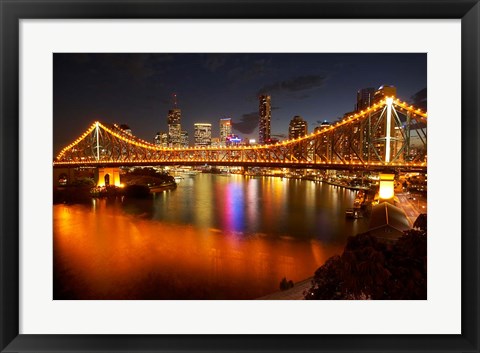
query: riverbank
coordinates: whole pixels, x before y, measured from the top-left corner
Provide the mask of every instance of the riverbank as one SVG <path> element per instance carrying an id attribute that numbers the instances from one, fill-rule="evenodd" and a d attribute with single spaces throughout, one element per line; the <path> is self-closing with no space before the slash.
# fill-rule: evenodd
<path id="1" fill-rule="evenodd" d="M 342 187 L 347 189 L 359 191 L 361 190 L 366 191 L 371 189 L 371 187 L 363 186 L 353 186 L 339 183 L 331 181 L 323 180 L 319 181 L 322 182 L 323 182 L 333 186 Z"/>
<path id="2" fill-rule="evenodd" d="M 60 204 L 64 203 L 68 204 L 83 203 L 90 203 L 92 199 L 124 197 L 124 196 L 136 198 L 148 198 L 151 194 L 163 192 L 169 190 L 173 190 L 177 187 L 177 183 L 173 181 L 174 182 L 166 182 L 161 184 L 148 186 L 146 185 L 129 185 L 124 187 L 108 186 L 96 187 L 74 186 L 65 186 L 53 188 L 53 204 Z"/>
<path id="3" fill-rule="evenodd" d="M 351 190 L 361 191 L 360 190 L 366 191 L 371 190 L 372 186 L 350 185 L 344 183 L 328 180 L 329 179 L 320 178 L 312 176 L 302 176 L 304 177 L 297 176 L 279 175 L 271 174 L 267 174 L 265 175 L 260 175 L 262 176 L 277 177 L 290 179 L 305 180 L 312 181 L 316 183 L 325 183 L 334 186 L 345 188 Z"/>

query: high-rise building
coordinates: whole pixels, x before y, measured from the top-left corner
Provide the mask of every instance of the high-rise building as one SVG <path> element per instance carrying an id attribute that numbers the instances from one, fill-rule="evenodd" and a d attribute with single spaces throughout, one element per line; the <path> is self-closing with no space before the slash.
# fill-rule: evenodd
<path id="1" fill-rule="evenodd" d="M 271 139 L 271 135 L 271 96 L 267 95 L 261 95 L 259 98 L 259 144 L 264 144 Z"/>
<path id="2" fill-rule="evenodd" d="M 357 91 L 357 100 L 356 107 L 355 107 L 357 112 L 365 109 L 369 107 L 373 104 L 374 96 L 375 92 L 375 88 L 372 88 L 368 87 L 370 88 L 364 88 Z"/>
<path id="3" fill-rule="evenodd" d="M 326 159 L 320 158 L 320 160 L 327 161 L 331 158 L 331 154 L 332 148 L 331 141 L 329 137 L 330 135 L 326 133 L 324 133 L 320 136 L 319 137 L 320 141 L 319 148 L 319 155 L 324 157 Z M 332 124 L 326 120 L 324 120 L 320 125 L 320 126 L 315 127 L 314 132 L 317 133 L 321 132 L 325 132 L 325 128 L 327 128 Z"/>
<path id="4" fill-rule="evenodd" d="M 375 103 L 385 98 L 386 97 L 396 97 L 396 87 L 387 85 L 382 85 L 376 91 L 375 90 L 373 103 Z"/>
<path id="5" fill-rule="evenodd" d="M 289 132 L 288 139 L 295 139 L 306 135 L 308 130 L 307 123 L 302 117 L 298 116 L 294 116 L 294 118 L 290 121 L 289 128 Z M 303 145 L 297 145 L 293 147 L 293 153 L 296 159 L 303 159 L 306 155 L 306 151 Z"/>
<path id="6" fill-rule="evenodd" d="M 289 134 L 288 138 L 291 139 L 295 139 L 307 135 L 308 127 L 308 125 L 306 121 L 300 116 L 296 116 L 290 121 L 289 128 Z"/>
<path id="7" fill-rule="evenodd" d="M 232 132 L 231 118 L 223 118 L 221 119 L 220 120 L 220 141 L 219 139 L 220 146 L 225 146 L 226 144 L 227 138 Z"/>
<path id="8" fill-rule="evenodd" d="M 194 130 L 195 146 L 198 147 L 206 147 L 211 145 L 212 136 L 211 135 L 212 125 L 209 123 L 195 123 L 194 126 Z"/>
<path id="9" fill-rule="evenodd" d="M 168 133 L 164 132 L 157 132 L 156 137 L 155 135 L 154 141 L 155 145 L 159 146 L 160 147 L 164 147 L 164 148 L 168 147 Z"/>
<path id="10" fill-rule="evenodd" d="M 189 136 L 187 131 L 183 130 L 182 132 L 181 130 L 181 147 L 182 147 L 186 148 L 189 147 Z"/>
<path id="11" fill-rule="evenodd" d="M 182 147 L 181 142 L 181 132 L 182 134 L 181 125 L 181 110 L 177 108 L 169 110 L 167 119 L 168 127 L 169 147 Z"/>

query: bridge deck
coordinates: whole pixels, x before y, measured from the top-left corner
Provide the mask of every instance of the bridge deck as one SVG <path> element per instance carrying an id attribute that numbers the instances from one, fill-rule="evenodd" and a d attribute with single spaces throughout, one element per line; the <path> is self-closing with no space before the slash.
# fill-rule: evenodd
<path id="1" fill-rule="evenodd" d="M 369 165 L 357 163 L 346 164 L 340 163 L 335 164 L 323 163 L 298 163 L 252 162 L 245 162 L 225 161 L 221 162 L 215 161 L 190 161 L 186 162 L 182 161 L 147 161 L 125 162 L 95 162 L 54 162 L 53 167 L 61 168 L 70 167 L 121 167 L 144 166 L 170 166 L 174 165 L 189 166 L 203 166 L 207 165 L 212 166 L 250 167 L 288 168 L 301 169 L 336 170 L 382 171 L 393 170 L 419 172 L 427 172 L 427 166 L 423 164 L 390 164 L 386 165 L 380 164 L 371 164 Z"/>

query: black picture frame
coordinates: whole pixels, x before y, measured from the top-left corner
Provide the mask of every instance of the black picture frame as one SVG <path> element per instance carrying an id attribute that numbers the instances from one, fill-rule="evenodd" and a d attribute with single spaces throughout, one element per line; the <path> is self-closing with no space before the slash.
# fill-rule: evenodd
<path id="1" fill-rule="evenodd" d="M 188 352 L 368 352 L 479 352 L 479 234 L 478 230 L 479 178 L 479 81 L 480 6 L 477 0 L 275 0 L 242 1 L 238 0 L 150 0 L 136 1 L 42 0 L 34 1 L 0 0 L 1 36 L 0 48 L 1 52 L 0 182 L 1 186 L 0 216 L 1 234 L 0 348 L 2 352 Z M 462 249 L 462 333 L 458 335 L 71 335 L 19 335 L 19 81 L 19 19 L 33 19 L 122 18 L 222 18 L 226 19 L 247 18 L 347 18 L 444 18 L 461 19 L 462 91 L 461 107 L 462 165 L 461 191 L 462 205 L 461 223 Z"/>

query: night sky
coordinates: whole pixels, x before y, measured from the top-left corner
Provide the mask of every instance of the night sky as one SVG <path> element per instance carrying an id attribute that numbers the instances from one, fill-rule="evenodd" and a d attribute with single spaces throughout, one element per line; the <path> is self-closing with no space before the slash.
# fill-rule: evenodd
<path id="1" fill-rule="evenodd" d="M 397 97 L 413 103 L 426 99 L 427 75 L 427 54 L 291 54 L 259 54 L 255 53 L 223 54 L 57 54 L 53 58 L 53 155 L 80 135 L 96 120 L 106 123 L 128 124 L 134 135 L 152 142 L 157 131 L 167 131 L 167 113 L 173 106 L 172 94 L 177 93 L 178 106 L 182 111 L 182 129 L 188 131 L 191 145 L 193 142 L 193 123 L 198 122 L 212 122 L 212 137 L 219 137 L 218 119 L 228 117 L 232 118 L 235 133 L 241 137 L 258 138 L 258 94 L 265 93 L 271 94 L 272 106 L 271 132 L 282 140 L 288 133 L 288 125 L 293 116 L 300 115 L 308 122 L 308 132 L 312 131 L 323 120 L 332 121 L 355 108 L 357 90 L 366 87 L 378 87 L 383 84 L 397 86 Z"/>

